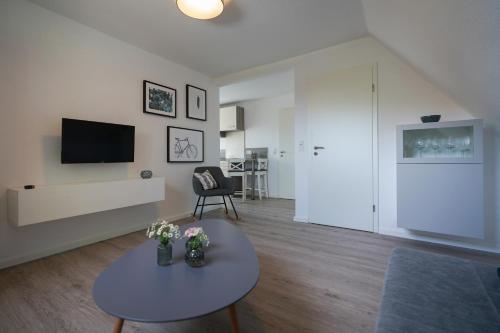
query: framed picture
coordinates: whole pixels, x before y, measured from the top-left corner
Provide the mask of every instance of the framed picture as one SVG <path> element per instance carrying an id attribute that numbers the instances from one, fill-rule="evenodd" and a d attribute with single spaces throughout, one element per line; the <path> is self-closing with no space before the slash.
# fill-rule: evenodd
<path id="1" fill-rule="evenodd" d="M 176 106 L 177 102 L 176 89 L 161 85 L 149 81 L 143 80 L 143 112 L 153 114 L 169 117 L 176 117 Z"/>
<path id="2" fill-rule="evenodd" d="M 207 120 L 207 97 L 206 90 L 187 84 L 186 87 L 186 117 L 192 119 L 200 120 L 205 121 Z"/>
<path id="3" fill-rule="evenodd" d="M 204 162 L 204 132 L 200 130 L 196 130 L 171 126 L 167 126 L 167 162 L 172 163 L 185 163 Z"/>

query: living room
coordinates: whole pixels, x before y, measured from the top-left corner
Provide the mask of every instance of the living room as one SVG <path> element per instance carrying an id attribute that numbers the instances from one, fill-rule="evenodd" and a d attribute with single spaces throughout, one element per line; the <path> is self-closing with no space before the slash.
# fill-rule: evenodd
<path id="1" fill-rule="evenodd" d="M 494 0 L 452 2 L 446 1 L 276 1 L 269 3 L 244 0 L 206 1 L 208 17 L 201 17 L 194 0 L 126 1 L 7 0 L 0 3 L 0 126 L 2 162 L 0 181 L 0 332 L 271 332 L 282 330 L 293 332 L 491 332 L 499 330 L 500 208 L 500 98 L 495 84 L 500 78 L 499 51 L 500 5 Z M 244 94 L 224 100 L 225 88 L 255 81 L 254 89 L 269 90 L 260 78 L 292 77 L 292 91 L 280 92 L 271 81 L 277 96 L 293 96 L 282 109 L 293 107 L 293 170 L 282 183 L 295 185 L 291 201 L 280 195 L 279 172 L 280 145 L 248 127 L 249 148 L 267 147 L 272 165 L 271 200 L 251 200 L 253 190 L 246 191 L 247 201 L 234 194 L 237 178 L 218 175 L 221 157 L 220 106 L 242 105 L 252 127 L 270 109 L 269 96 Z M 74 140 L 109 137 L 112 130 L 126 136 L 119 149 L 105 150 L 105 141 L 93 141 L 96 151 Z M 205 250 L 187 257 L 191 237 Z M 215 188 L 202 175 L 210 166 Z M 255 175 L 243 166 L 243 177 L 251 183 Z M 175 228 L 165 236 L 152 233 L 160 228 Z M 243 93 L 253 90 L 243 84 Z"/>

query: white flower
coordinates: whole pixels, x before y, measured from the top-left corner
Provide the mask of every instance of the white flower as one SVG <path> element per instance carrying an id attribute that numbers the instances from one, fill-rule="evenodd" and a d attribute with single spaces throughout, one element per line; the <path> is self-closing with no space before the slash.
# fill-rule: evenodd
<path id="1" fill-rule="evenodd" d="M 169 222 L 165 220 L 157 220 L 150 225 L 146 230 L 146 236 L 150 238 L 158 238 L 160 237 L 167 238 L 167 240 L 172 240 L 180 237 L 180 233 L 179 226 Z"/>

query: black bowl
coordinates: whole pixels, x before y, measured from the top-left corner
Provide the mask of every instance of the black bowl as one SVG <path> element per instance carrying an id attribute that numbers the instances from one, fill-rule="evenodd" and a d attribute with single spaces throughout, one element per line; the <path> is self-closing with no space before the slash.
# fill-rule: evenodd
<path id="1" fill-rule="evenodd" d="M 422 115 L 421 120 L 423 123 L 438 122 L 440 121 L 441 115 L 430 115 L 426 116 L 423 116 Z"/>

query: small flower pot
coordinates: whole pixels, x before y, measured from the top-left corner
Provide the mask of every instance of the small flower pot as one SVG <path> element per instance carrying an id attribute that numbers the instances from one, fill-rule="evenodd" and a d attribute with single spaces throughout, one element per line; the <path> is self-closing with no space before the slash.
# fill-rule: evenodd
<path id="1" fill-rule="evenodd" d="M 172 264 L 173 260 L 172 253 L 172 244 L 168 243 L 170 244 L 165 245 L 160 243 L 157 248 L 157 264 L 160 266 L 167 266 L 171 264 Z"/>

